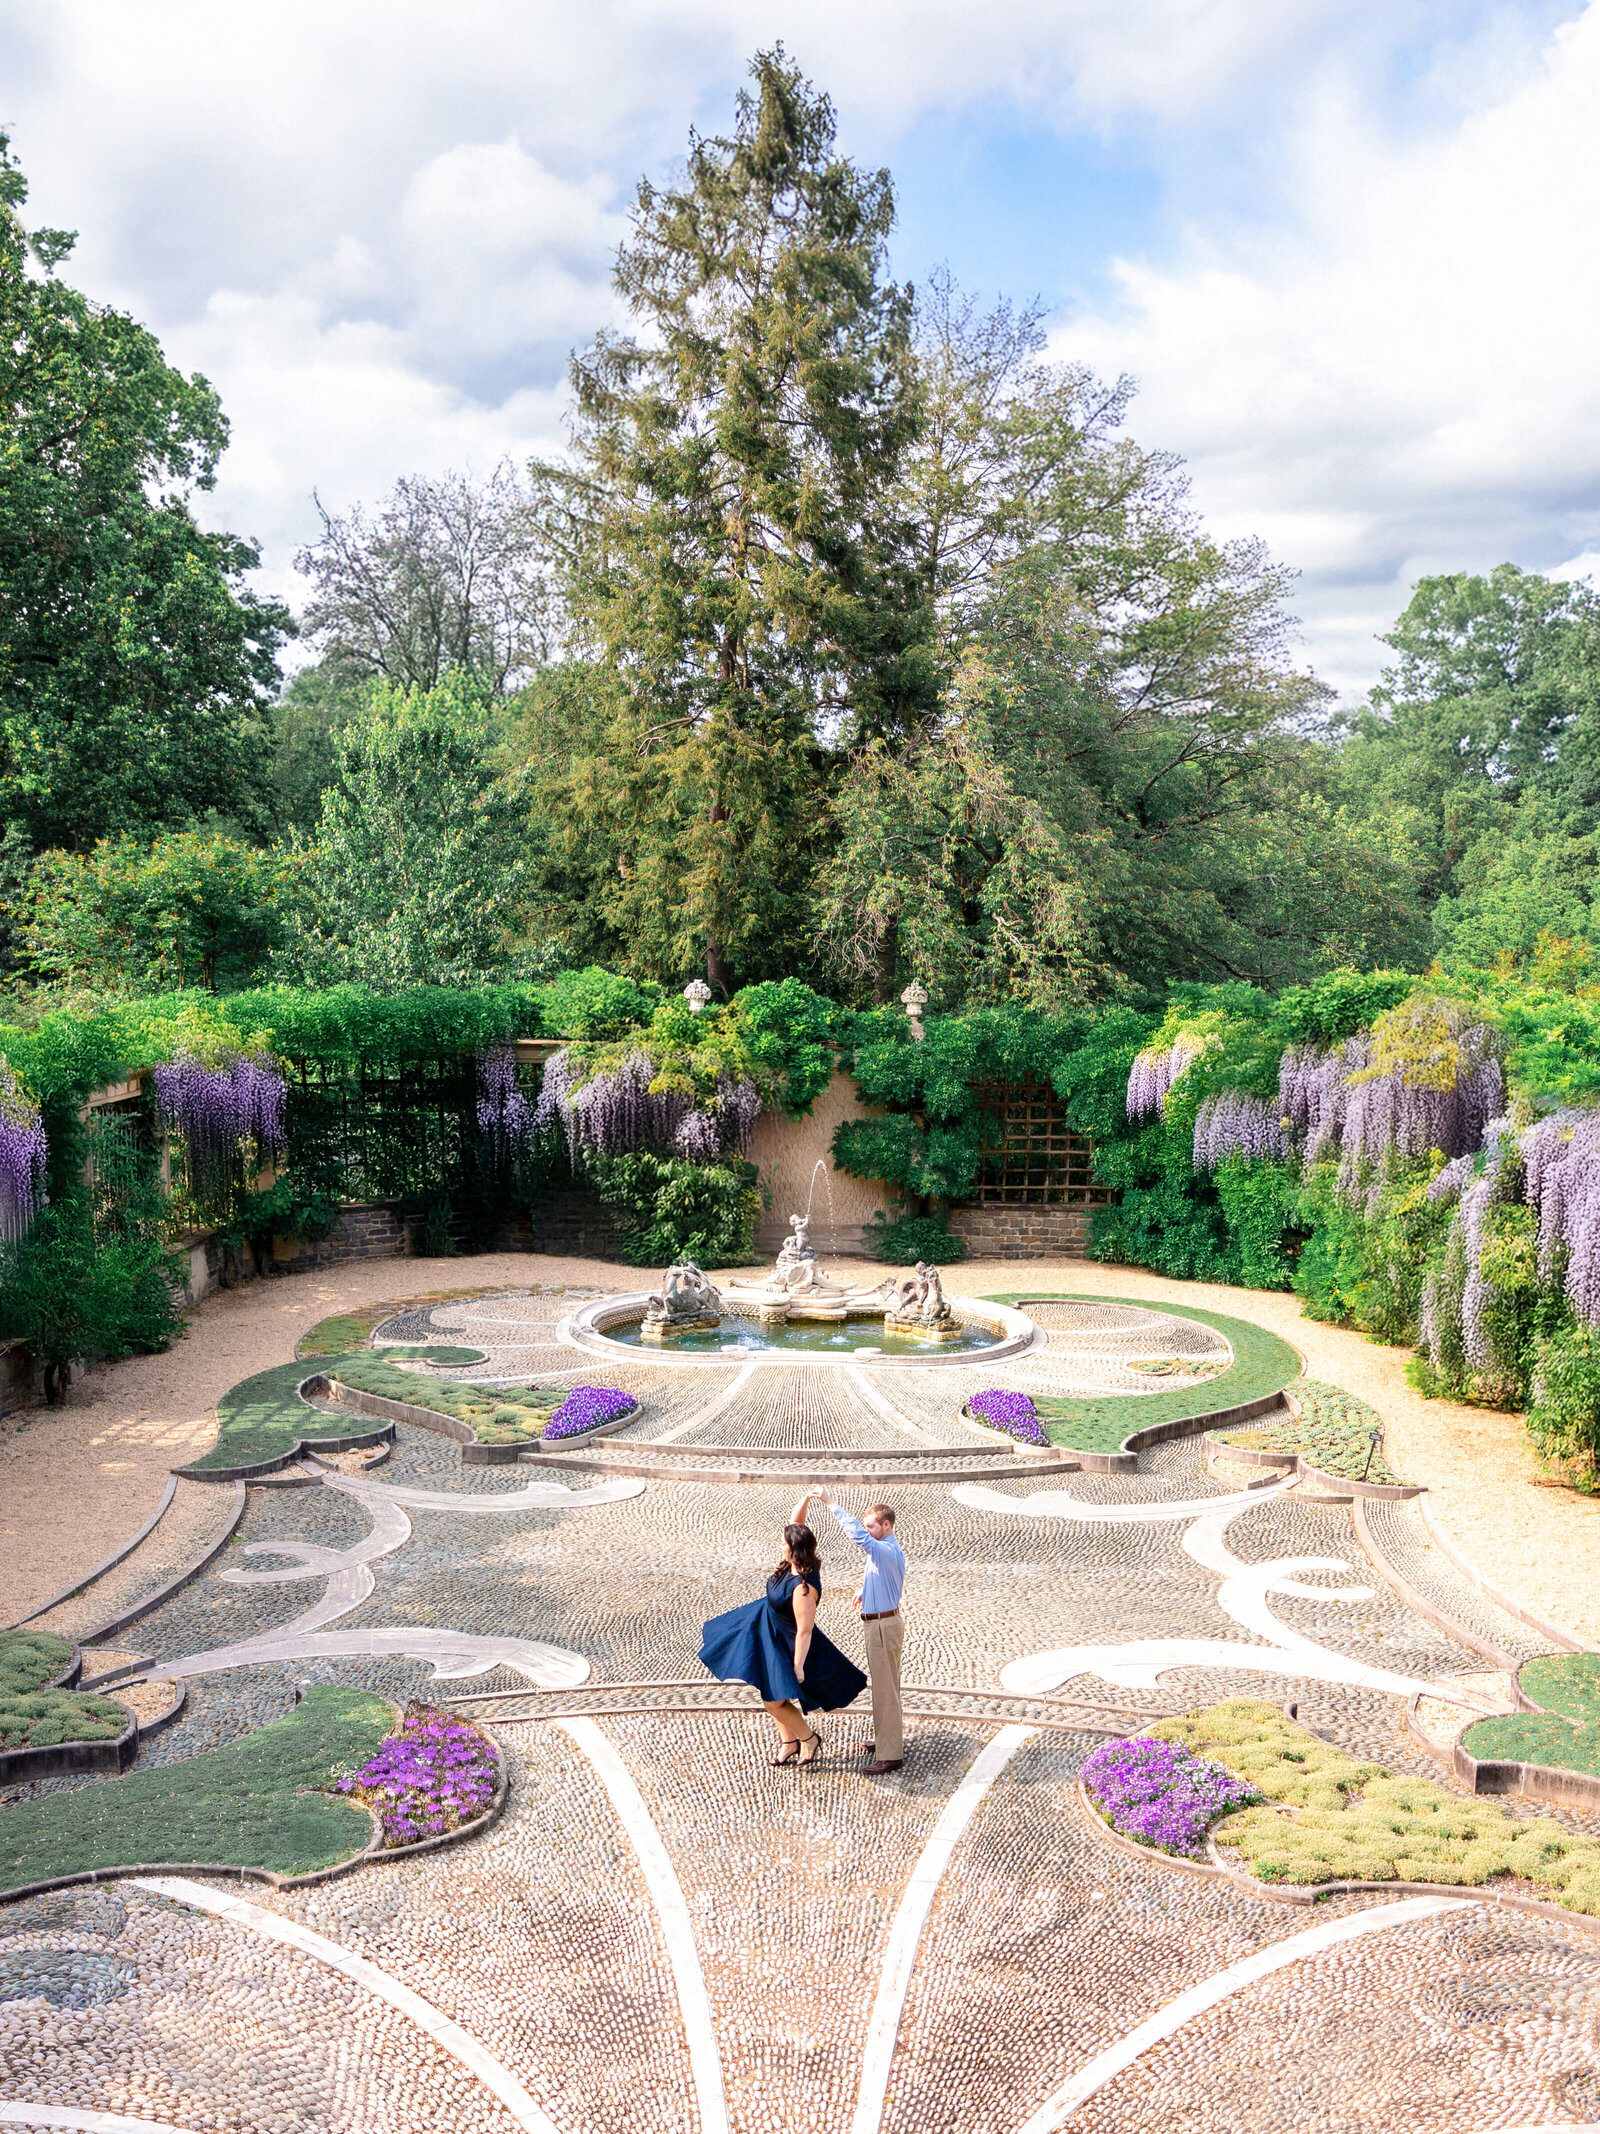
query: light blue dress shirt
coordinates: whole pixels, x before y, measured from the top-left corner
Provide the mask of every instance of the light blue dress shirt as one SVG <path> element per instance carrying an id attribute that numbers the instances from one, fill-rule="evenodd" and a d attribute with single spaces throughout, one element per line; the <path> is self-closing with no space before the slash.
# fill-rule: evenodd
<path id="1" fill-rule="evenodd" d="M 862 1615 L 890 1614 L 899 1608 L 906 1575 L 906 1562 L 899 1544 L 892 1533 L 882 1541 L 871 1535 L 854 1514 L 836 1504 L 829 1507 L 837 1523 L 868 1559 L 862 1590 Z"/>

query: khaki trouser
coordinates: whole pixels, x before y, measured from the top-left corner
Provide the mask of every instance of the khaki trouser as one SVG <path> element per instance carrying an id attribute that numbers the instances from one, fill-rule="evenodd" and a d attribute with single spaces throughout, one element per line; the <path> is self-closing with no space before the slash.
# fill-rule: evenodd
<path id="1" fill-rule="evenodd" d="M 903 1723 L 901 1693 L 902 1618 L 898 1613 L 863 1623 L 872 1705 L 875 1759 L 895 1763 L 903 1758 Z"/>

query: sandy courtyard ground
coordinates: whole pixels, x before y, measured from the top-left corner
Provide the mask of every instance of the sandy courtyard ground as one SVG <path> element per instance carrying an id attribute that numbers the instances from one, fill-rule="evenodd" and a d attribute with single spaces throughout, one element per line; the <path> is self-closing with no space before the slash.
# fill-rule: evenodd
<path id="1" fill-rule="evenodd" d="M 171 1468 L 201 1454 L 213 1440 L 215 1403 L 237 1381 L 291 1357 L 296 1342 L 321 1319 L 345 1310 L 463 1289 L 581 1286 L 599 1290 L 645 1287 L 649 1273 L 595 1260 L 507 1253 L 466 1258 L 365 1261 L 310 1274 L 266 1279 L 212 1296 L 196 1307 L 187 1333 L 168 1354 L 113 1363 L 79 1377 L 61 1410 L 32 1409 L 0 1419 L 0 1623 L 13 1621 L 112 1552 L 154 1511 Z M 1528 1445 L 1518 1417 L 1421 1398 L 1404 1381 L 1408 1350 L 1375 1346 L 1357 1334 L 1305 1320 L 1294 1296 L 1167 1280 L 1146 1271 L 1090 1263 L 974 1261 L 949 1271 L 951 1293 L 1069 1293 L 1137 1297 L 1222 1311 L 1270 1328 L 1300 1349 L 1309 1376 L 1338 1384 L 1372 1404 L 1387 1424 L 1386 1455 L 1395 1472 L 1428 1485 L 1439 1522 L 1463 1553 L 1486 1575 L 1593 1646 L 1600 1646 L 1600 1501 L 1580 1496 L 1549 1474 Z M 876 1281 L 883 1271 L 873 1263 L 830 1260 L 830 1267 Z"/>

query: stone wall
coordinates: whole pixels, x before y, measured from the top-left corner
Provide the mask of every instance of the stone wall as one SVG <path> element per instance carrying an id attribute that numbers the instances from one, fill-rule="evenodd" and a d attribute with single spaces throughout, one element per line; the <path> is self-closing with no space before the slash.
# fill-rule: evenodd
<path id="1" fill-rule="evenodd" d="M 765 1254 L 774 1251 L 788 1233 L 790 1215 L 805 1212 L 810 1201 L 812 1241 L 823 1254 L 859 1252 L 863 1227 L 880 1207 L 892 1218 L 899 1202 L 894 1189 L 881 1182 L 853 1178 L 834 1170 L 831 1152 L 834 1130 L 845 1119 L 881 1116 L 881 1108 L 863 1104 L 850 1077 L 837 1072 L 807 1117 L 795 1121 L 780 1113 L 763 1113 L 756 1126 L 749 1153 L 760 1173 L 764 1204 L 757 1226 L 757 1244 Z M 818 1160 L 826 1163 L 826 1176 L 816 1174 Z"/>
<path id="2" fill-rule="evenodd" d="M 273 1262 L 280 1271 L 298 1272 L 355 1260 L 400 1257 L 408 1251 L 407 1229 L 391 1204 L 351 1204 L 344 1207 L 327 1236 L 317 1241 L 273 1239 Z"/>
<path id="3" fill-rule="evenodd" d="M 965 1240 L 969 1259 L 1076 1259 L 1085 1257 L 1089 1223 L 1094 1210 L 1086 1205 L 1041 1205 L 997 1203 L 975 1203 L 952 1210 L 950 1229 Z"/>
<path id="4" fill-rule="evenodd" d="M 534 1253 L 614 1259 L 617 1255 L 618 1235 L 613 1213 L 589 1190 L 540 1193 L 532 1209 L 531 1237 L 521 1238 L 510 1249 L 525 1249 Z"/>

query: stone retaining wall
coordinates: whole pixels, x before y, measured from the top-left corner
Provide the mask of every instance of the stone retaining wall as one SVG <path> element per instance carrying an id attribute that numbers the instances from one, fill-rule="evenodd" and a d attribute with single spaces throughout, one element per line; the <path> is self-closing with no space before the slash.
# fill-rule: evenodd
<path id="1" fill-rule="evenodd" d="M 965 1241 L 969 1259 L 1084 1259 L 1093 1208 L 1084 1204 L 1048 1206 L 1023 1204 L 977 1203 L 951 1210 L 950 1229 Z"/>
<path id="2" fill-rule="evenodd" d="M 281 1271 L 302 1271 L 356 1260 L 399 1257 L 406 1253 L 408 1245 L 406 1229 L 395 1208 L 388 1204 L 351 1204 L 344 1208 L 326 1237 L 316 1241 L 279 1239 L 273 1241 L 273 1261 Z"/>
<path id="3" fill-rule="evenodd" d="M 617 1258 L 618 1232 L 612 1212 L 591 1192 L 577 1189 L 538 1195 L 531 1212 L 531 1237 L 517 1248 L 537 1253 L 610 1259 Z"/>

